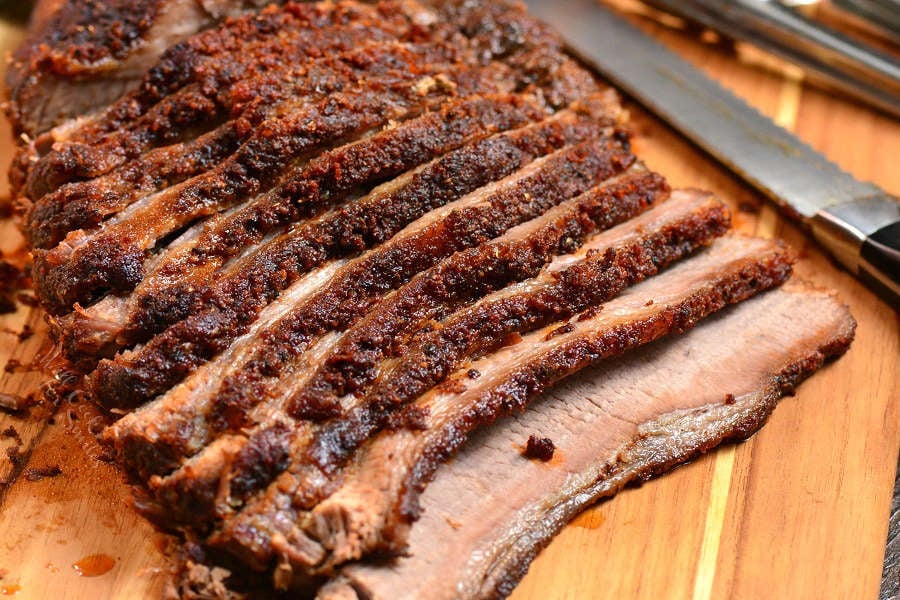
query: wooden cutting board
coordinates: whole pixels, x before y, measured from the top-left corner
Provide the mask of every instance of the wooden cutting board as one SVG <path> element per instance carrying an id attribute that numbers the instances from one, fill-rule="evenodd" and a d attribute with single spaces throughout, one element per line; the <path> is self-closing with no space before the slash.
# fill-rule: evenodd
<path id="1" fill-rule="evenodd" d="M 859 322 L 857 339 L 847 355 L 818 374 L 780 405 L 766 427 L 747 443 L 721 449 L 640 488 L 630 489 L 582 514 L 540 555 L 514 594 L 515 600 L 579 598 L 778 598 L 877 598 L 891 494 L 900 443 L 898 315 L 848 276 L 834 267 L 806 237 L 785 221 L 756 194 L 661 123 L 632 107 L 638 154 L 677 185 L 703 187 L 714 191 L 731 204 L 738 231 L 783 238 L 801 254 L 796 275 L 838 290 Z M 66 403 L 50 421 L 0 411 L 0 432 L 12 425 L 22 438 L 22 461 L 15 467 L 0 453 L 0 478 L 12 480 L 0 490 L 0 598 L 158 598 L 165 581 L 164 539 L 129 507 L 129 493 L 116 469 L 97 459 L 103 453 L 89 432 L 96 415 L 82 402 Z M 800 75 L 761 55 L 737 56 L 731 47 L 698 41 L 696 36 L 636 16 L 634 21 L 858 177 L 874 181 L 897 195 L 900 191 L 900 123 L 806 86 Z M 23 305 L 17 313 L 0 319 L 0 366 L 12 358 L 27 364 L 46 346 L 42 313 Z M 0 391 L 23 395 L 37 388 L 45 376 L 38 372 L 4 373 Z M 0 250 L 14 254 L 22 241 L 12 225 L 0 224 Z M 22 469 L 60 465 L 61 476 L 30 482 Z M 4 170 L 13 152 L 9 127 L 0 123 L 0 165 Z M 7 50 L 17 42 L 19 31 L 0 24 L 0 43 Z M 15 335 L 27 323 L 36 333 L 22 342 Z M 0 438 L 0 452 L 14 443 Z"/>

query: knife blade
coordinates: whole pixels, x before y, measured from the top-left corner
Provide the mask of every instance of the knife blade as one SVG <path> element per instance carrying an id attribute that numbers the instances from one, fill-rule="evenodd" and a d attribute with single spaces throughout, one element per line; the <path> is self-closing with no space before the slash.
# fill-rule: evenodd
<path id="1" fill-rule="evenodd" d="M 595 0 L 525 0 L 530 12 L 561 32 L 571 52 L 778 204 L 787 215 L 801 222 L 835 259 L 896 309 L 900 308 L 900 201 L 873 184 L 857 180 L 681 58 Z"/>

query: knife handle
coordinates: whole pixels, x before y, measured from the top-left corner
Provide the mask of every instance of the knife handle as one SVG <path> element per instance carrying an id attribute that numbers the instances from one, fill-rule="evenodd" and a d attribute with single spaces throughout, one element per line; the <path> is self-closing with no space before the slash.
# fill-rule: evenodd
<path id="1" fill-rule="evenodd" d="M 900 310 L 900 201 L 890 195 L 882 193 L 829 207 L 818 212 L 810 222 L 813 235 L 840 263 L 886 301 L 895 310 Z"/>
<path id="2" fill-rule="evenodd" d="M 900 310 L 900 222 L 896 222 L 882 228 L 866 238 L 861 249 L 860 278 L 890 303 L 895 310 Z"/>

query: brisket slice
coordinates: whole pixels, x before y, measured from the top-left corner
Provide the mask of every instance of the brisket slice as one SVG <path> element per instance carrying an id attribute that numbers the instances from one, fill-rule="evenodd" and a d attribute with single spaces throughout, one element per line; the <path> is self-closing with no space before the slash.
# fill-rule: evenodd
<path id="1" fill-rule="evenodd" d="M 301 168 L 312 153 L 346 141 L 386 124 L 437 107 L 453 95 L 503 92 L 512 85 L 508 70 L 497 64 L 482 68 L 456 63 L 418 64 L 422 57 L 442 53 L 430 46 L 416 48 L 403 44 L 393 44 L 384 57 L 389 64 L 401 61 L 393 75 L 366 80 L 341 93 L 336 93 L 260 126 L 238 151 L 212 170 L 131 206 L 94 232 L 74 232 L 53 250 L 34 250 L 36 290 L 47 308 L 56 314 L 65 311 L 76 302 L 84 304 L 107 291 L 124 292 L 132 290 L 143 277 L 146 253 L 167 237 L 201 218 L 222 211 L 265 192 L 283 178 L 289 194 L 292 171 Z M 442 74 L 446 83 L 421 87 Z"/>
<path id="2" fill-rule="evenodd" d="M 590 99 L 541 122 L 488 138 L 450 153 L 375 189 L 369 195 L 299 227 L 261 249 L 233 268 L 216 286 L 211 307 L 189 318 L 163 335 L 185 337 L 192 329 L 207 334 L 197 324 L 216 319 L 221 325 L 224 347 L 248 327 L 257 327 L 256 317 L 264 308 L 282 289 L 293 285 L 292 278 L 319 266 L 328 258 L 360 251 L 388 240 L 413 220 L 484 185 L 509 175 L 538 157 L 582 138 L 585 133 L 584 119 L 601 119 L 606 104 L 617 107 L 613 94 L 605 94 L 597 99 Z M 164 439 L 166 435 L 187 433 L 181 421 L 197 422 L 197 416 L 206 414 L 197 395 L 188 401 L 173 401 L 171 393 L 124 417 L 112 426 L 106 435 L 125 456 L 138 454 L 137 447 L 142 444 L 169 445 Z M 178 455 L 186 448 L 199 448 L 208 441 L 209 432 L 196 426 L 191 429 L 192 443 L 178 442 L 170 449 Z M 234 366 L 238 362 L 231 352 L 217 356 L 213 363 Z M 205 387 L 186 385 L 198 393 L 209 393 Z M 195 374 L 190 380 L 215 377 L 205 373 Z M 175 388 L 174 395 L 181 395 L 183 388 Z M 210 364 L 204 371 L 218 368 Z M 618 114 L 611 107 L 609 115 Z M 610 218 L 617 213 L 611 209 Z"/>
<path id="3" fill-rule="evenodd" d="M 343 434 L 357 422 L 356 432 L 374 432 L 369 421 L 360 424 L 356 413 L 365 413 L 365 400 L 357 398 L 355 406 L 348 398 L 331 407 L 318 409 L 313 417 L 320 421 L 322 412 L 342 412 L 318 427 L 301 417 L 294 421 L 281 407 L 292 404 L 289 393 L 275 401 L 252 408 L 216 400 L 205 431 L 195 426 L 194 435 L 227 431 L 172 475 L 149 480 L 157 512 L 165 515 L 168 522 L 179 521 L 201 525 L 236 509 L 252 493 L 268 484 L 290 462 L 292 478 L 310 466 L 316 471 L 323 454 L 341 442 L 342 455 L 331 454 L 331 467 L 338 467 L 366 437 L 349 438 Z M 424 325 L 395 314 L 396 304 L 417 293 L 422 307 L 432 305 L 441 291 L 457 296 L 452 308 L 490 291 L 473 283 L 464 295 L 448 287 L 455 282 L 464 287 L 458 266 L 469 266 L 475 276 L 488 270 L 474 261 L 493 257 L 494 285 L 503 285 L 529 276 L 553 256 L 581 244 L 589 231 L 623 221 L 665 197 L 669 190 L 658 176 L 648 174 L 630 179 L 612 180 L 606 185 L 560 205 L 536 219 L 516 227 L 499 238 L 470 251 L 458 252 L 421 274 L 380 303 L 339 339 L 306 361 L 307 369 L 286 387 L 302 391 L 317 367 L 341 352 L 341 342 L 371 328 L 373 323 L 392 327 L 397 338 Z M 647 265 L 665 264 L 728 227 L 722 204 L 708 199 L 703 211 L 698 201 L 691 209 L 671 210 L 670 218 L 636 224 L 639 234 L 626 238 L 619 246 L 608 240 L 607 244 L 624 254 L 626 248 L 640 248 Z M 303 486 L 303 494 L 311 498 L 323 495 L 311 486 Z M 678 242 L 668 239 L 671 229 L 686 231 Z M 619 269 L 606 278 L 625 279 L 625 269 Z M 603 286 L 599 286 L 618 291 L 622 284 Z M 594 282 L 582 277 L 583 285 L 593 287 Z M 423 290 L 422 281 L 427 281 L 434 287 Z M 179 432 L 178 426 L 173 424 L 169 429 Z"/>
<path id="4" fill-rule="evenodd" d="M 646 480 L 725 442 L 745 439 L 763 425 L 778 400 L 823 364 L 843 353 L 853 338 L 855 323 L 845 307 L 828 294 L 794 288 L 769 292 L 716 315 L 688 334 L 604 363 L 558 385 L 530 404 L 527 411 L 507 418 L 471 437 L 451 462 L 441 466 L 421 498 L 422 516 L 410 531 L 406 556 L 381 562 L 375 561 L 345 566 L 338 578 L 319 593 L 323 600 L 343 597 L 379 600 L 429 597 L 433 600 L 506 597 L 524 575 L 534 557 L 569 520 L 601 498 L 612 496 L 630 481 Z M 515 449 L 534 431 L 552 439 L 562 455 L 545 465 L 526 460 Z"/>
<path id="5" fill-rule="evenodd" d="M 410 525 L 420 515 L 418 497 L 437 467 L 460 446 L 470 432 L 503 414 L 522 409 L 533 395 L 555 382 L 593 363 L 671 334 L 683 332 L 709 314 L 783 282 L 791 274 L 790 259 L 782 245 L 765 240 L 731 237 L 720 239 L 702 253 L 637 286 L 606 304 L 601 312 L 528 334 L 518 343 L 471 364 L 403 410 L 417 413 L 415 430 L 406 427 L 383 432 L 362 450 L 351 466 L 340 489 L 314 508 L 302 534 L 320 542 L 327 555 L 322 563 L 311 565 L 303 544 L 296 548 L 289 537 L 273 540 L 273 547 L 300 567 L 324 569 L 377 552 L 398 552 L 405 547 Z M 474 381 L 466 375 L 469 369 L 478 370 L 481 376 Z"/>
<path id="6" fill-rule="evenodd" d="M 65 320 L 60 336 L 67 355 L 90 356 L 92 348 L 106 353 L 120 345 L 141 342 L 170 325 L 211 306 L 240 313 L 245 320 L 299 275 L 341 252 L 336 242 L 348 235 L 347 224 L 362 217 L 371 222 L 377 218 L 377 206 L 362 207 L 364 200 L 352 201 L 309 223 L 294 227 L 268 244 L 262 239 L 298 220 L 319 197 L 337 203 L 354 189 L 383 181 L 444 153 L 480 141 L 496 131 L 505 131 L 542 118 L 545 112 L 525 99 L 513 95 L 450 102 L 439 110 L 401 124 L 362 141 L 326 153 L 309 163 L 292 181 L 293 193 L 252 205 L 209 224 L 195 240 L 170 247 L 127 300 L 112 295 Z M 614 124 L 617 106 L 609 95 L 588 104 L 584 110 L 565 111 L 541 127 L 475 144 L 469 158 L 509 148 L 503 156 L 509 163 L 496 167 L 486 161 L 480 180 L 488 179 L 499 168 L 506 174 L 536 153 L 583 139 L 600 130 L 602 121 Z M 261 244 L 250 256 L 222 270 L 229 260 Z M 460 184 L 466 186 L 472 178 L 459 172 Z M 446 157 L 447 161 L 466 152 L 462 150 Z M 487 155 L 498 162 L 500 155 Z"/>
<path id="7" fill-rule="evenodd" d="M 140 198 L 210 169 L 219 161 L 233 153 L 261 122 L 276 111 L 283 113 L 286 99 L 294 103 L 313 92 L 321 96 L 353 83 L 350 77 L 364 68 L 349 63 L 350 71 L 329 73 L 324 53 L 332 56 L 351 49 L 393 40 L 406 41 L 414 28 L 404 13 L 395 10 L 392 17 L 378 18 L 382 12 L 358 3 L 342 3 L 333 10 L 324 11 L 319 5 L 302 5 L 302 10 L 320 17 L 300 20 L 289 11 L 265 11 L 260 18 L 239 20 L 258 29 L 281 34 L 265 37 L 276 56 L 266 56 L 264 61 L 254 52 L 229 52 L 213 71 L 216 76 L 227 77 L 231 87 L 228 94 L 219 87 L 227 84 L 217 80 L 204 82 L 202 88 L 226 98 L 213 104 L 229 103 L 228 120 L 210 132 L 180 143 L 137 155 L 149 142 L 131 127 L 103 139 L 102 147 L 95 145 L 99 140 L 81 140 L 77 145 L 57 143 L 54 150 L 33 167 L 31 179 L 44 187 L 53 180 L 62 180 L 59 163 L 92 180 L 69 183 L 41 197 L 33 196 L 41 191 L 29 185 L 24 192 L 34 198 L 34 207 L 29 211 L 27 227 L 33 247 L 47 248 L 57 244 L 69 231 L 96 226 L 104 219 Z M 175 140 L 183 137 L 182 128 L 161 120 L 182 119 L 195 131 L 198 125 L 185 111 L 161 105 L 156 111 L 163 114 L 152 121 L 152 132 Z M 228 58 L 267 69 L 253 79 L 229 63 Z M 268 65 L 285 53 L 290 56 L 273 73 Z M 83 169 L 64 155 L 76 153 L 86 165 Z M 109 160 L 124 161 L 119 167 L 104 175 L 111 167 Z M 104 147 L 114 154 L 110 160 L 99 156 Z M 150 116 L 143 116 L 144 127 L 150 127 Z M 194 110 L 200 110 L 203 104 L 193 103 Z M 89 145 L 89 150 L 81 149 L 79 145 Z M 133 103 L 123 101 L 133 110 Z"/>
<path id="8" fill-rule="evenodd" d="M 280 322 L 276 330 L 267 334 L 265 344 L 251 363 L 251 368 L 225 380 L 221 393 L 236 396 L 238 402 L 258 403 L 264 399 L 267 385 L 297 358 L 314 338 L 349 325 L 385 293 L 449 254 L 495 237 L 510 227 L 535 217 L 557 204 L 628 168 L 635 159 L 618 139 L 604 138 L 560 150 L 538 160 L 519 172 L 425 216 L 387 243 L 353 261 L 321 291 Z M 142 401 L 168 388 L 218 351 L 202 340 L 163 340 L 157 346 L 157 337 L 133 358 L 126 355 L 119 356 L 115 361 L 101 361 L 91 378 L 92 391 L 101 401 L 130 405 L 137 398 Z"/>

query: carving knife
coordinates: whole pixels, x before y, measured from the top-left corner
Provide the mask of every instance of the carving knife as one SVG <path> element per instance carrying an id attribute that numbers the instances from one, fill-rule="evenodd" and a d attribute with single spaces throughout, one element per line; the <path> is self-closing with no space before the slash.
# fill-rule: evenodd
<path id="1" fill-rule="evenodd" d="M 860 279 L 895 309 L 900 309 L 900 201 L 873 184 L 857 180 L 707 76 L 595 0 L 525 0 L 533 14 L 558 30 L 564 36 L 571 52 L 778 204 L 787 215 L 800 221 L 839 263 Z"/>

